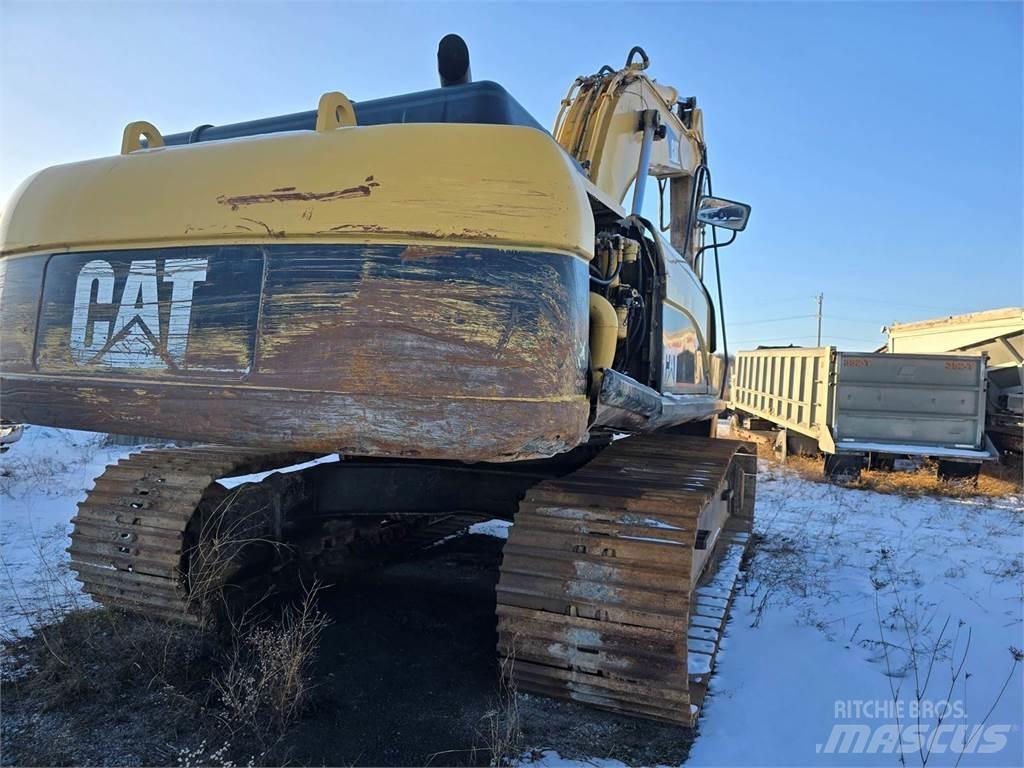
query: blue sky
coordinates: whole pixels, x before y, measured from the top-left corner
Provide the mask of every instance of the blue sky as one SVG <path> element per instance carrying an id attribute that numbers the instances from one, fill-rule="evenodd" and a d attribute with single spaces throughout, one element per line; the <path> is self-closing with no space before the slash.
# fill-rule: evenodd
<path id="1" fill-rule="evenodd" d="M 447 32 L 458 32 L 470 43 L 474 78 L 498 80 L 548 127 L 571 80 L 608 63 L 619 67 L 631 45 L 642 44 L 652 57 L 651 75 L 697 97 L 702 106 L 716 193 L 752 204 L 752 224 L 721 257 L 731 348 L 749 348 L 759 342 L 813 344 L 815 293 L 824 292 L 824 341 L 849 349 L 869 349 L 885 340 L 878 330 L 886 322 L 1024 304 L 1024 170 L 1022 166 L 1022 5 L 1018 3 L 679 3 L 463 4 L 235 3 L 18 3 L 0 0 L 0 198 L 5 199 L 28 173 L 48 165 L 117 152 L 124 123 L 148 119 L 165 132 L 313 108 L 321 92 L 339 89 L 355 100 L 436 87 L 435 44 Z"/>

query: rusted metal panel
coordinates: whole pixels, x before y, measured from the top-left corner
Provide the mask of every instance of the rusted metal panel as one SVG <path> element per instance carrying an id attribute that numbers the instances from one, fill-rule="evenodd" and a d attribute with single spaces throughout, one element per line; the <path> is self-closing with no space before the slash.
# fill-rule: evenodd
<path id="1" fill-rule="evenodd" d="M 835 406 L 832 424 L 834 437 L 838 447 L 847 442 L 910 443 L 920 446 L 946 447 L 976 450 L 984 448 L 986 362 L 984 357 L 976 354 L 950 355 L 872 354 L 837 352 L 835 366 Z"/>
<path id="2" fill-rule="evenodd" d="M 377 245 L 282 245 L 173 248 L 52 256 L 47 264 L 34 352 L 25 338 L 16 338 L 2 372 L 4 418 L 31 423 L 240 445 L 385 456 L 501 460 L 547 456 L 571 448 L 585 439 L 588 405 L 585 397 L 587 354 L 586 262 L 569 255 L 499 249 Z M 31 270 L 22 270 L 18 283 L 8 282 L 2 299 L 15 307 L 37 304 L 40 290 Z M 16 265 L 33 261 L 30 257 L 3 261 Z"/>
<path id="3" fill-rule="evenodd" d="M 146 382 L 123 386 L 100 381 L 86 385 L 62 378 L 0 378 L 4 413 L 28 423 L 104 431 L 116 423 L 118 430 L 156 432 L 169 439 L 195 439 L 197 435 L 223 444 L 319 452 L 336 452 L 350 455 L 502 461 L 545 457 L 568 450 L 583 440 L 588 409 L 586 400 L 485 399 L 363 395 L 355 396 L 249 387 L 184 386 Z"/>
<path id="4" fill-rule="evenodd" d="M 0 258 L 0 371 L 30 371 L 37 316 L 46 258 L 28 257 L 24 258 Z"/>

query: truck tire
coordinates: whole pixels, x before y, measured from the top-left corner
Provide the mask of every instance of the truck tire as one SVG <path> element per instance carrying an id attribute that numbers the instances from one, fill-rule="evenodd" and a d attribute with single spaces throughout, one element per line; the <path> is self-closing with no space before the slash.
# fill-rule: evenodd
<path id="1" fill-rule="evenodd" d="M 826 454 L 824 460 L 824 476 L 828 481 L 838 483 L 850 483 L 859 480 L 864 459 L 863 454 Z"/>
<path id="2" fill-rule="evenodd" d="M 868 469 L 878 471 L 890 472 L 894 470 L 896 457 L 892 454 L 878 453 L 872 452 L 868 454 Z"/>
<path id="3" fill-rule="evenodd" d="M 970 484 L 976 484 L 981 464 L 974 462 L 967 462 L 948 460 L 939 460 L 937 470 L 937 476 L 941 481 L 954 482 L 962 482 Z"/>

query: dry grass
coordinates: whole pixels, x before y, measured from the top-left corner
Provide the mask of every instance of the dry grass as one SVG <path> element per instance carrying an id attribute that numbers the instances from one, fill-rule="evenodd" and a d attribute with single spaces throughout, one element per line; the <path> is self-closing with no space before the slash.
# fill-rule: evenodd
<path id="1" fill-rule="evenodd" d="M 859 481 L 847 484 L 848 487 L 910 497 L 929 496 L 952 498 L 983 497 L 1001 497 L 1022 493 L 1020 478 L 1015 478 L 1008 472 L 1000 476 L 999 470 L 1007 468 L 996 467 L 980 474 L 976 483 L 943 481 L 936 476 L 936 465 L 930 461 L 924 461 L 917 469 L 906 471 L 878 471 L 863 469 Z M 822 461 L 820 457 L 794 455 L 787 458 L 785 464 L 806 479 L 825 482 L 822 470 Z M 778 462 L 773 454 L 770 460 Z"/>
<path id="2" fill-rule="evenodd" d="M 213 680 L 227 715 L 227 723 L 233 734 L 241 731 L 257 736 L 268 730 L 281 734 L 296 720 L 308 703 L 313 686 L 309 674 L 323 631 L 330 622 L 328 617 L 317 608 L 317 594 L 323 588 L 314 582 L 297 604 L 286 607 L 280 621 L 267 625 L 255 624 L 243 616 L 232 625 L 233 642 L 221 675 Z"/>
<path id="3" fill-rule="evenodd" d="M 51 626 L 59 624 L 61 618 L 67 613 L 88 607 L 91 601 L 83 594 L 75 581 L 65 554 L 68 539 L 65 527 L 62 523 L 42 533 L 32 530 L 30 564 L 22 563 L 20 568 L 7 560 L 6 553 L 0 549 L 0 568 L 11 605 L 5 605 L 5 614 L 0 624 L 0 642 L 13 642 L 19 636 L 19 624 L 30 632 L 37 633 L 45 642 Z M 31 570 L 30 578 L 25 578 L 25 571 Z M 14 551 L 13 556 L 17 559 L 20 552 Z"/>
<path id="4" fill-rule="evenodd" d="M 259 486 L 248 484 L 216 496 L 205 498 L 197 512 L 198 530 L 195 534 L 196 545 L 188 549 L 186 610 L 200 617 L 205 627 L 213 629 L 223 621 L 226 613 L 250 610 L 276 590 L 273 580 L 256 581 L 250 578 L 247 583 L 234 583 L 237 576 L 253 568 L 255 563 L 264 563 L 264 570 L 270 572 L 269 558 L 279 559 L 290 547 L 271 536 L 270 502 Z"/>
<path id="5" fill-rule="evenodd" d="M 4 582 L 9 621 L 0 625 L 0 693 L 6 706 L 5 751 L 38 764 L 100 764 L 97 750 L 120 750 L 110 764 L 130 764 L 143 754 L 154 764 L 198 764 L 229 767 L 240 753 L 242 765 L 266 758 L 266 750 L 252 758 L 252 745 L 273 744 L 306 708 L 313 687 L 308 673 L 327 619 L 316 609 L 315 584 L 297 605 L 270 613 L 267 605 L 247 604 L 241 621 L 224 627 L 212 622 L 197 629 L 93 605 L 74 579 L 65 552 L 68 531 L 64 523 L 40 534 L 33 531 L 31 541 L 0 554 L 0 577 Z M 239 566 L 263 554 L 249 548 L 280 546 L 264 537 L 268 516 L 264 499 L 241 488 L 214 499 L 198 533 L 203 545 L 192 552 L 191 599 L 228 610 L 224 587 Z M 81 460 L 5 458 L 0 470 L 0 498 L 42 491 L 62 494 L 81 479 L 74 471 L 96 453 L 91 444 Z M 62 731 L 60 737 L 37 733 L 34 723 L 41 716 L 74 726 L 75 734 Z M 93 722 L 109 720 L 109 713 L 117 713 L 116 735 L 108 741 L 90 728 Z M 166 754 L 168 746 L 185 739 L 186 746 Z M 225 637 L 221 630 L 235 630 L 235 637 Z"/>
<path id="6" fill-rule="evenodd" d="M 39 761 L 36 765 L 95 764 L 97 749 L 121 749 L 132 755 L 145 754 L 156 764 L 207 765 L 229 768 L 236 765 L 281 764 L 275 750 L 282 742 L 283 735 L 307 710 L 314 687 L 309 671 L 327 620 L 315 607 L 315 586 L 300 604 L 286 608 L 283 615 L 267 615 L 259 622 L 250 620 L 228 646 L 212 632 L 102 608 L 69 611 L 53 624 L 36 627 L 36 634 L 3 642 L 4 668 L 1 691 L 9 711 L 16 708 L 23 720 L 43 713 L 80 728 L 75 739 L 45 739 L 26 732 L 10 751 Z M 90 724 L 113 716 L 133 737 L 119 733 L 113 746 L 75 740 L 83 735 L 94 738 Z M 169 744 L 185 744 L 165 754 Z"/>
<path id="7" fill-rule="evenodd" d="M 35 578 L 20 583 L 11 565 L 0 555 L 0 562 L 13 606 L 8 607 L 11 619 L 22 618 L 0 632 L 0 643 L 5 651 L 18 656 L 11 668 L 26 672 L 21 683 L 34 695 L 43 710 L 59 708 L 84 696 L 103 701 L 112 694 L 111 681 L 136 680 L 151 689 L 191 681 L 194 662 L 203 655 L 206 640 L 190 628 L 139 616 L 128 615 L 94 604 L 75 581 L 66 554 L 67 533 L 63 524 L 41 534 L 33 533 L 32 542 Z"/>
<path id="8" fill-rule="evenodd" d="M 984 465 L 976 483 L 941 481 L 936 474 L 936 463 L 926 459 L 918 468 L 908 471 L 880 471 L 863 469 L 859 481 L 846 485 L 849 487 L 889 494 L 913 497 L 928 496 L 952 498 L 987 497 L 995 498 L 1024 493 L 1024 472 L 1019 461 L 1008 466 L 990 462 Z M 794 454 L 789 455 L 785 462 L 781 462 L 768 440 L 756 439 L 758 457 L 775 464 L 784 464 L 805 479 L 817 482 L 827 482 L 823 474 L 823 457 Z M 746 435 L 730 436 L 740 439 L 749 439 Z"/>
<path id="9" fill-rule="evenodd" d="M 476 745 L 470 748 L 446 750 L 430 754 L 424 762 L 426 766 L 454 764 L 454 755 L 460 755 L 470 765 L 482 765 L 480 758 L 484 752 L 487 756 L 487 765 L 494 767 L 519 765 L 525 749 L 525 740 L 519 706 L 519 697 L 513 674 L 515 656 L 514 649 L 512 654 L 500 658 L 497 694 L 488 708 L 480 718 Z"/>
<path id="10" fill-rule="evenodd" d="M 16 577 L 0 554 L 0 569 L 27 630 L 20 635 L 0 630 L 3 697 L 18 701 L 22 712 L 54 713 L 55 718 L 82 712 L 86 721 L 107 711 L 123 711 L 127 696 L 143 717 L 158 717 L 161 734 L 191 732 L 190 745 L 208 736 L 204 745 L 179 749 L 178 764 L 233 765 L 226 751 L 260 762 L 306 708 L 313 688 L 308 673 L 327 619 L 316 608 L 317 585 L 305 591 L 303 600 L 279 613 L 258 601 L 234 621 L 195 628 L 90 605 L 68 570 L 68 561 L 62 552 L 67 536 L 63 525 L 46 535 L 34 538 L 39 576 L 31 585 L 33 593 L 21 595 Z M 231 566 L 231 555 L 253 542 L 244 536 L 246 516 L 216 515 L 225 526 L 211 524 L 209 556 L 202 564 L 208 589 L 202 598 L 215 603 L 224 601 L 211 585 L 220 585 Z M 19 747 L 39 756 L 42 764 L 75 764 L 79 748 L 87 756 L 94 745 L 69 746 L 66 740 L 52 747 L 29 736 Z M 206 744 L 232 743 L 237 736 L 238 746 L 206 750 Z M 250 754 L 253 743 L 264 749 L 255 759 Z M 160 749 L 147 742 L 145 749 Z"/>
<path id="11" fill-rule="evenodd" d="M 17 659 L 11 681 L 33 697 L 42 711 L 61 708 L 86 697 L 97 707 L 115 702 L 126 686 L 137 686 L 146 690 L 177 694 L 201 681 L 207 675 L 208 639 L 189 628 L 122 613 L 106 608 L 72 610 L 53 623 L 35 629 L 37 641 L 31 637 L 6 640 L 3 650 Z"/>
<path id="12" fill-rule="evenodd" d="M 490 766 L 514 765 L 522 754 L 524 749 L 524 740 L 519 709 L 517 691 L 513 677 L 515 658 L 514 654 L 502 657 L 500 664 L 498 695 L 492 708 L 487 711 L 482 719 L 482 735 L 490 755 Z"/>
<path id="13" fill-rule="evenodd" d="M 879 634 L 877 644 L 881 649 L 885 665 L 885 672 L 896 714 L 896 728 L 901 729 L 899 705 L 911 694 L 916 705 L 907 710 L 908 720 L 914 719 L 917 732 L 931 730 L 933 737 L 918 741 L 915 761 L 926 767 L 938 740 L 935 736 L 952 709 L 944 708 L 931 715 L 925 714 L 924 701 L 941 701 L 951 703 L 957 699 L 955 691 L 963 690 L 962 697 L 966 700 L 968 680 L 973 674 L 965 668 L 971 650 L 972 628 L 962 618 L 952 625 L 949 614 L 940 624 L 938 611 L 922 604 L 919 595 L 912 597 L 902 594 L 900 586 L 904 576 L 901 566 L 894 567 L 891 554 L 884 550 L 872 570 L 871 582 L 875 590 L 875 611 Z M 971 753 L 982 730 L 1010 684 L 1024 656 L 1020 649 L 1010 645 L 1007 674 L 978 728 L 968 737 L 955 765 L 959 766 L 963 755 Z M 899 742 L 899 763 L 906 766 L 908 757 L 914 759 L 914 751 L 904 751 L 904 742 Z M 892 606 L 883 613 L 880 597 L 885 590 Z M 929 696 L 929 687 L 934 671 L 937 689 Z M 949 683 L 943 679 L 943 669 L 948 669 Z M 904 694 L 904 686 L 911 690 Z"/>

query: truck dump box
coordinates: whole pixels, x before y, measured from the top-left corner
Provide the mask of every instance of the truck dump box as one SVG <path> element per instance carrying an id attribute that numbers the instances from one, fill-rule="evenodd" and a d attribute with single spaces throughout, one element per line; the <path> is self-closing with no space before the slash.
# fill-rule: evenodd
<path id="1" fill-rule="evenodd" d="M 918 455 L 973 464 L 996 457 L 985 435 L 986 358 L 982 355 L 936 355 L 838 352 L 834 347 L 767 349 L 739 352 L 731 385 L 733 410 L 764 419 L 790 432 L 812 439 L 825 454 L 857 454 Z"/>
<path id="2" fill-rule="evenodd" d="M 888 351 L 894 353 L 982 353 L 986 354 L 989 385 L 987 395 L 988 406 L 987 427 L 988 435 L 1000 450 L 1024 452 L 1024 333 L 1024 307 L 1014 307 L 908 323 L 895 323 L 888 328 Z"/>

